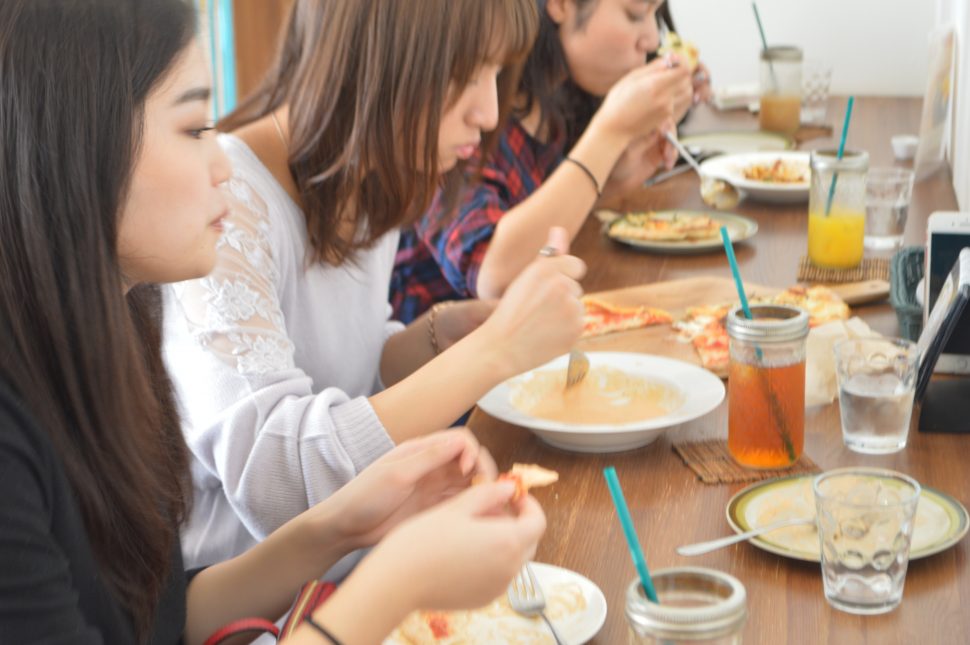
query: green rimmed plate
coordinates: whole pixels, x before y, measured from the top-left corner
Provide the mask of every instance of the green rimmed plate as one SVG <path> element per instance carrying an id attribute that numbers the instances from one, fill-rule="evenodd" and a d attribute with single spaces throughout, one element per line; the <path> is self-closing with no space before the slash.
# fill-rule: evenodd
<path id="1" fill-rule="evenodd" d="M 692 152 L 716 152 L 726 154 L 735 154 L 768 151 L 779 151 L 795 149 L 796 144 L 793 138 L 782 134 L 763 131 L 716 131 L 718 132 L 699 133 L 680 137 L 679 141 Z"/>
<path id="2" fill-rule="evenodd" d="M 790 477 L 759 482 L 745 488 L 732 497 L 726 509 L 727 521 L 734 531 L 739 533 L 783 519 L 815 516 L 815 503 L 812 488 L 813 475 L 798 475 Z M 967 510 L 960 502 L 943 492 L 924 486 L 917 509 L 910 559 L 920 559 L 943 551 L 957 543 L 967 534 L 970 522 Z M 817 534 L 814 526 L 803 525 L 779 529 L 749 540 L 752 545 L 769 552 L 802 561 L 820 562 L 820 554 Z"/>
<path id="3" fill-rule="evenodd" d="M 600 210 L 596 214 L 599 219 L 605 222 L 604 231 L 609 238 L 622 244 L 644 251 L 663 254 L 693 254 L 719 251 L 723 252 L 723 245 L 719 233 L 705 239 L 676 241 L 646 240 L 624 236 L 614 231 L 614 227 L 629 216 L 642 213 L 621 214 L 614 211 Z M 716 211 L 671 210 L 651 211 L 657 218 L 666 219 L 705 216 L 726 227 L 732 242 L 736 243 L 750 238 L 758 232 L 758 224 L 754 220 L 738 214 Z"/>

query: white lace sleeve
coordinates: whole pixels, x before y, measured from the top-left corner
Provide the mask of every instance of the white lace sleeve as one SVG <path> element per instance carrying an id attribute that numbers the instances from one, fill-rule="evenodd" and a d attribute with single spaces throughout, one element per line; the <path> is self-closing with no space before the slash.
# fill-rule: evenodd
<path id="1" fill-rule="evenodd" d="M 193 473 L 200 506 L 218 489 L 248 535 L 260 540 L 285 522 L 325 498 L 394 445 L 365 397 L 352 398 L 335 387 L 314 392 L 312 379 L 294 364 L 294 349 L 280 305 L 280 270 L 274 258 L 270 215 L 265 202 L 250 185 L 235 175 L 226 188 L 231 194 L 230 213 L 224 223 L 225 234 L 217 247 L 217 266 L 209 276 L 171 286 L 166 296 L 165 354 L 179 397 L 185 435 L 194 458 Z M 217 510 L 195 509 L 192 517 L 206 518 L 199 527 L 189 526 L 184 536 L 199 536 L 199 544 L 183 543 L 186 553 L 211 547 L 213 523 L 222 523 L 222 535 L 228 531 Z"/>
<path id="2" fill-rule="evenodd" d="M 269 238 L 269 223 L 265 202 L 243 181 L 235 177 L 226 185 L 230 196 L 230 214 L 224 222 L 224 233 L 217 246 L 218 258 L 215 269 L 208 277 L 176 285 L 176 289 L 187 323 L 197 342 L 241 374 L 263 374 L 292 368 L 294 347 L 287 336 L 276 288 L 280 273 L 273 259 Z"/>

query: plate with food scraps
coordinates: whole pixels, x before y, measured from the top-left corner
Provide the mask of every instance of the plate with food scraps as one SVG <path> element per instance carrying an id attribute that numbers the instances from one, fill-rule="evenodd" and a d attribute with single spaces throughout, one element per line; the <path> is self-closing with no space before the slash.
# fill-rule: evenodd
<path id="1" fill-rule="evenodd" d="M 664 431 L 705 415 L 717 407 L 725 397 L 725 388 L 720 378 L 698 366 L 681 361 L 647 354 L 627 352 L 587 352 L 591 367 L 581 384 L 565 390 L 565 378 L 568 355 L 561 356 L 540 367 L 508 380 L 492 389 L 477 403 L 483 411 L 503 421 L 530 429 L 543 441 L 555 447 L 576 452 L 603 453 L 634 449 L 654 442 Z"/>
<path id="2" fill-rule="evenodd" d="M 517 643 L 533 645 L 554 645 L 555 640 L 540 616 L 526 617 L 515 612 L 509 604 L 507 597 L 504 593 L 486 606 L 473 611 L 417 611 L 409 615 L 384 643 L 384 645 L 405 645 L 431 643 L 442 645 L 491 645 L 495 643 Z M 547 603 L 544 612 L 566 642 L 578 645 L 591 640 L 602 628 L 608 612 L 604 594 L 592 581 L 574 571 L 546 564 L 532 562 L 531 566 L 545 595 Z"/>
<path id="3" fill-rule="evenodd" d="M 700 165 L 704 174 L 726 180 L 737 188 L 743 195 L 755 200 L 777 203 L 795 203 L 807 201 L 810 187 L 810 156 L 808 152 L 790 151 L 761 152 L 725 155 L 706 160 Z"/>
<path id="4" fill-rule="evenodd" d="M 755 483 L 734 495 L 728 504 L 726 512 L 728 522 L 735 532 L 740 533 L 778 521 L 800 518 L 815 518 L 816 509 L 812 483 L 815 475 L 798 475 Z M 932 488 L 923 486 L 915 518 L 910 555 L 910 559 L 920 559 L 940 552 L 956 544 L 967 534 L 970 521 L 966 508 L 951 496 Z M 748 540 L 751 544 L 763 550 L 794 559 L 816 562 L 820 562 L 820 550 L 816 525 L 798 525 L 779 529 Z"/>
<path id="5" fill-rule="evenodd" d="M 761 131 L 719 131 L 703 133 L 691 134 L 679 137 L 679 141 L 693 154 L 697 152 L 717 152 L 723 154 L 732 154 L 765 151 L 781 151 L 793 149 L 796 145 L 794 139 L 784 134 Z"/>
<path id="6" fill-rule="evenodd" d="M 758 232 L 758 223 L 747 217 L 733 213 L 709 211 L 671 210 L 632 212 L 624 214 L 603 210 L 596 212 L 599 218 L 607 222 L 604 228 L 606 235 L 616 242 L 644 251 L 665 254 L 691 254 L 723 251 L 723 244 L 720 235 L 720 227 L 725 226 L 733 243 L 737 243 L 750 238 Z"/>

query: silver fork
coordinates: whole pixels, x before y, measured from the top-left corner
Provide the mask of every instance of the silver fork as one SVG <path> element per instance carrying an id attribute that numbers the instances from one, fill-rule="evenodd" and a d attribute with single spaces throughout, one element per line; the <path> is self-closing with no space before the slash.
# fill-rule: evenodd
<path id="1" fill-rule="evenodd" d="M 549 628 L 557 645 L 565 645 L 565 641 L 558 633 L 552 623 L 543 611 L 546 604 L 543 592 L 531 567 L 526 563 L 509 586 L 507 594 L 511 607 L 518 613 L 528 616 L 540 616 L 545 622 Z"/>
<path id="2" fill-rule="evenodd" d="M 588 358 L 584 352 L 578 349 L 571 349 L 567 367 L 566 390 L 580 383 L 585 377 L 589 368 L 589 362 Z"/>

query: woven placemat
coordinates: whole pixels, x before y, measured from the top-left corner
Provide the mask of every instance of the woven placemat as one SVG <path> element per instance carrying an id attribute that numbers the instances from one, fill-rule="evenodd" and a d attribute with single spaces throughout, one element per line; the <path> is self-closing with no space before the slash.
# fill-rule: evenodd
<path id="1" fill-rule="evenodd" d="M 729 454 L 726 440 L 708 440 L 696 442 L 686 442 L 673 445 L 674 450 L 704 484 L 752 482 L 799 474 L 817 473 L 821 470 L 811 459 L 804 455 L 790 468 L 772 470 L 750 469 L 740 466 Z"/>
<path id="2" fill-rule="evenodd" d="M 800 260 L 797 278 L 799 282 L 836 284 L 841 283 L 858 282 L 870 280 L 881 280 L 888 281 L 890 272 L 890 258 L 864 258 L 858 267 L 851 269 L 829 269 L 816 267 L 807 257 L 803 256 Z"/>
<path id="3" fill-rule="evenodd" d="M 799 128 L 793 136 L 793 137 L 798 144 L 811 140 L 821 138 L 831 138 L 833 131 L 832 126 L 827 124 L 801 124 Z"/>

